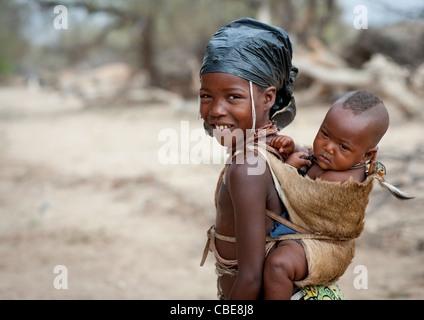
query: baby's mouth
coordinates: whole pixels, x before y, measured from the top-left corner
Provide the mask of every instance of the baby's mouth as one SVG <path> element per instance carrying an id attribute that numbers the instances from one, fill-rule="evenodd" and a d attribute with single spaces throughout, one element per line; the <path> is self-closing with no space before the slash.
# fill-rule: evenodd
<path id="1" fill-rule="evenodd" d="M 326 156 L 322 154 L 318 156 L 318 159 L 325 163 L 329 164 L 331 163 L 330 159 Z"/>

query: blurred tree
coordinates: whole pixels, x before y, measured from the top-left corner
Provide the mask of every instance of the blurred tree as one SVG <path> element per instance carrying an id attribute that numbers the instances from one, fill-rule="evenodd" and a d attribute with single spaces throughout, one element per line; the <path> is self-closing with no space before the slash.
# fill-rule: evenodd
<path id="1" fill-rule="evenodd" d="M 12 0 L 2 0 L 0 3 L 0 19 L 1 23 L 0 34 L 0 76 L 7 76 L 16 72 L 18 67 L 17 61 L 23 57 L 28 46 L 28 42 L 22 34 L 22 29 L 25 19 L 25 14 L 22 5 Z"/>
<path id="2" fill-rule="evenodd" d="M 339 6 L 335 0 L 300 0 L 295 1 L 291 0 L 285 0 L 278 10 L 282 24 L 286 26 L 287 31 L 296 35 L 299 44 L 306 44 L 308 39 L 312 37 L 316 38 L 325 43 L 330 44 L 334 38 L 333 36 L 334 30 L 339 30 L 342 25 L 340 18 L 340 10 Z"/>
<path id="3" fill-rule="evenodd" d="M 181 71 L 182 66 L 190 71 L 191 60 L 199 61 L 204 52 L 205 45 L 214 32 L 223 25 L 233 20 L 252 13 L 253 3 L 245 3 L 241 0 L 130 0 L 123 2 L 118 2 L 110 0 L 99 1 L 95 0 L 76 0 L 67 2 L 51 0 L 36 0 L 41 8 L 51 11 L 58 5 L 66 5 L 69 13 L 76 8 L 84 9 L 90 15 L 101 13 L 106 15 L 111 19 L 90 38 L 85 40 L 75 39 L 73 43 L 62 50 L 62 54 L 67 54 L 71 63 L 83 60 L 94 50 L 113 46 L 110 40 L 120 42 L 122 56 L 126 56 L 136 72 L 141 69 L 147 71 L 152 85 L 162 86 L 167 82 L 171 81 L 168 75 L 174 69 Z M 75 32 L 75 27 L 70 23 L 68 34 Z"/>
<path id="4" fill-rule="evenodd" d="M 136 68 L 144 68 L 149 72 L 153 85 L 157 82 L 158 73 L 153 61 L 154 57 L 154 44 L 153 37 L 155 32 L 154 27 L 155 14 L 162 0 L 150 1 L 128 1 L 123 4 L 112 1 L 93 1 L 74 1 L 66 3 L 67 9 L 78 8 L 84 8 L 89 15 L 99 13 L 107 14 L 110 18 L 111 22 L 98 31 L 96 35 L 84 42 L 80 42 L 76 41 L 68 50 L 68 55 L 73 63 L 81 60 L 86 57 L 93 48 L 104 47 L 108 36 L 111 32 L 123 29 L 135 29 L 135 32 L 129 32 L 131 37 L 130 42 L 139 55 L 139 59 L 137 61 Z M 63 5 L 63 1 L 37 0 L 42 8 L 50 9 L 59 5 Z"/>
<path id="5" fill-rule="evenodd" d="M 345 46 L 351 39 L 346 35 L 353 26 L 344 26 L 341 18 L 339 2 L 335 0 L 147 0 L 129 0 L 123 1 L 101 0 L 27 0 L 5 0 L 0 3 L 14 7 L 16 3 L 38 3 L 38 12 L 31 9 L 30 19 L 41 15 L 47 24 L 42 28 L 53 29 L 52 25 L 54 17 L 53 8 L 58 5 L 64 5 L 68 8 L 69 20 L 69 30 L 53 32 L 51 43 L 36 44 L 37 66 L 73 66 L 84 61 L 85 65 L 94 66 L 118 60 L 129 63 L 135 73 L 142 70 L 150 74 L 150 84 L 170 89 L 184 90 L 198 80 L 198 72 L 206 45 L 210 38 L 219 28 L 233 20 L 246 16 L 264 20 L 285 29 L 293 40 L 295 49 L 308 45 L 308 39 L 317 38 L 331 48 Z M 18 27 L 12 30 L 19 30 L 22 20 L 15 20 Z M 11 16 L 9 8 L 0 13 Z M 0 50 L 12 50 L 15 57 L 15 50 L 10 46 Z M 43 34 L 46 29 L 32 31 Z M 1 29 L 0 37 L 6 33 Z"/>

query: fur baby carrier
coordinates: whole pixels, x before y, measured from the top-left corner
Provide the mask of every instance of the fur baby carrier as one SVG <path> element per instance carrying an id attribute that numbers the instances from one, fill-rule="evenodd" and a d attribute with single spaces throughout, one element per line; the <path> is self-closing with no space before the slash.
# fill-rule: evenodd
<path id="1" fill-rule="evenodd" d="M 364 183 L 355 182 L 351 177 L 346 183 L 330 182 L 319 179 L 313 180 L 306 176 L 302 177 L 296 169 L 284 163 L 268 151 L 258 146 L 256 150 L 265 158 L 269 166 L 274 182 L 277 191 L 286 208 L 292 223 L 301 228 L 297 228 L 298 234 L 290 239 L 300 239 L 303 244 L 308 264 L 308 277 L 294 283 L 299 287 L 304 287 L 310 285 L 322 285 L 334 283 L 342 276 L 353 259 L 355 252 L 355 239 L 359 237 L 364 228 L 365 211 L 369 201 L 369 195 L 373 187 L 373 182 L 375 178 L 397 197 L 403 199 L 409 199 L 407 195 L 384 181 L 383 176 L 385 172 L 384 166 L 376 162 L 370 164 L 370 171 Z M 292 235 L 284 235 L 284 239 Z"/>

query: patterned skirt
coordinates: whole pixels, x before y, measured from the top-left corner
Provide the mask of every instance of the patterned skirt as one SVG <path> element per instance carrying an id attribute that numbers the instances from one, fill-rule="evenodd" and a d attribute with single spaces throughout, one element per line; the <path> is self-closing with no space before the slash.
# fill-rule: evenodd
<path id="1" fill-rule="evenodd" d="M 337 284 L 333 284 L 329 285 L 307 286 L 303 288 L 292 297 L 291 300 L 345 300 L 344 296 Z"/>

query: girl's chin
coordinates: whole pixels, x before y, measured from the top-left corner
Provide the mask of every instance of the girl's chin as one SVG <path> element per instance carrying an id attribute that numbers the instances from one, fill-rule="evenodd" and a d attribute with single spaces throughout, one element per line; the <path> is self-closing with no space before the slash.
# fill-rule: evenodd
<path id="1" fill-rule="evenodd" d="M 217 136 L 215 135 L 214 137 L 220 145 L 221 145 L 225 147 L 232 147 L 236 146 L 237 142 L 238 141 L 233 138 L 235 137 L 229 137 L 233 139 L 229 139 L 228 137 L 221 136 Z"/>
<path id="2" fill-rule="evenodd" d="M 241 130 L 221 129 L 214 129 L 213 132 L 213 137 L 222 145 L 226 147 L 234 146 L 240 141 L 244 141 L 245 136 Z"/>

